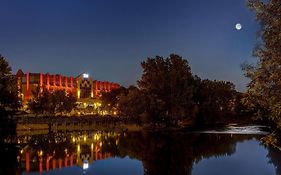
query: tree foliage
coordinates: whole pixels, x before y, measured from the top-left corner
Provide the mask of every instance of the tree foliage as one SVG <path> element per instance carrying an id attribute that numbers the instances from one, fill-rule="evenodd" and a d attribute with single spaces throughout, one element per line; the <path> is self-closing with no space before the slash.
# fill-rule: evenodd
<path id="1" fill-rule="evenodd" d="M 226 120 L 227 116 L 229 116 L 233 117 L 234 111 L 235 113 L 236 100 L 236 96 L 237 94 L 234 88 L 234 84 L 230 82 L 220 81 L 203 80 L 199 82 L 198 90 L 195 96 L 195 100 L 196 100 L 199 108 L 199 112 L 198 114 L 197 121 L 199 124 L 203 124 L 216 123 L 221 122 Z"/>
<path id="2" fill-rule="evenodd" d="M 17 83 L 16 78 L 13 74 L 12 76 L 12 70 L 8 63 L 4 57 L 0 55 L 0 108 L 6 108 L 4 109 L 14 110 L 18 109 L 19 105 L 19 101 L 17 95 Z"/>
<path id="3" fill-rule="evenodd" d="M 140 89 L 145 95 L 147 98 L 147 108 L 146 112 L 152 117 L 160 117 L 159 120 L 166 120 L 191 119 L 195 117 L 190 115 L 195 106 L 194 102 L 192 101 L 194 86 L 194 78 L 191 72 L 191 69 L 187 61 L 183 59 L 179 55 L 171 54 L 170 56 L 164 59 L 163 57 L 157 56 L 154 58 L 149 58 L 145 61 L 141 63 L 143 70 L 143 74 L 141 78 L 138 82 L 138 85 Z"/>
<path id="4" fill-rule="evenodd" d="M 102 92 L 101 98 L 100 98 L 102 102 L 103 108 L 110 106 L 108 107 L 112 108 L 116 108 L 119 100 L 120 95 L 124 93 L 126 93 L 127 89 L 123 87 L 119 87 L 121 88 L 113 89 L 109 92 Z"/>
<path id="5" fill-rule="evenodd" d="M 0 144 L 3 140 L 3 139 L 11 135 L 15 134 L 15 124 L 12 118 L 12 117 L 14 113 L 19 107 L 20 106 L 19 101 L 17 96 L 16 77 L 12 75 L 12 70 L 5 58 L 1 55 L 0 56 Z"/>
<path id="6" fill-rule="evenodd" d="M 119 99 L 118 108 L 120 109 L 121 115 L 130 116 L 136 118 L 137 118 L 141 116 L 146 115 L 146 107 L 147 105 L 146 100 L 146 96 L 141 92 L 139 88 L 132 86 L 130 86 L 124 93 L 120 94 Z"/>
<path id="7" fill-rule="evenodd" d="M 145 123 L 149 123 L 155 126 L 163 125 L 192 124 L 213 124 L 225 122 L 230 118 L 237 114 L 237 106 L 241 107 L 240 102 L 240 94 L 235 91 L 234 83 L 222 81 L 201 80 L 198 76 L 194 76 L 191 71 L 188 61 L 175 54 L 171 54 L 169 57 L 165 58 L 158 56 L 152 58 L 148 58 L 141 63 L 143 70 L 143 74 L 141 78 L 138 82 L 138 87 L 131 86 L 126 89 L 124 88 L 103 94 L 102 99 L 103 103 L 110 104 L 109 106 L 117 108 L 119 111 L 121 116 L 128 116 L 133 117 Z"/>
<path id="8" fill-rule="evenodd" d="M 42 92 L 41 93 L 39 87 L 37 91 L 33 92 L 34 96 L 34 98 L 28 103 L 29 109 L 33 112 L 37 114 L 56 114 L 69 113 L 73 109 L 76 107 L 76 97 L 71 94 L 66 93 L 64 90 L 56 90 L 51 92 L 47 90 L 44 87 Z"/>
<path id="9" fill-rule="evenodd" d="M 278 125 L 281 126 L 281 57 L 281 0 L 270 0 L 267 4 L 260 0 L 250 0 L 248 5 L 256 14 L 257 19 L 260 23 L 261 28 L 259 35 L 261 39 L 261 43 L 259 43 L 254 51 L 254 55 L 257 59 L 256 64 L 244 64 L 242 67 L 245 72 L 246 77 L 250 78 L 250 82 L 248 86 L 248 92 L 249 96 L 244 99 L 244 103 L 248 106 L 249 110 L 256 111 L 257 116 L 262 117 L 268 118 L 273 121 Z"/>

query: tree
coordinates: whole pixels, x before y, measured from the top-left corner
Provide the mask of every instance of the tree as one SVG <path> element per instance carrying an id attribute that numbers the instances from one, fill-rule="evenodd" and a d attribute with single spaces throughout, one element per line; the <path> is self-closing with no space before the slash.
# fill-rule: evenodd
<path id="1" fill-rule="evenodd" d="M 181 57 L 175 54 L 171 54 L 169 57 L 164 59 L 163 57 L 157 56 L 154 58 L 147 58 L 147 60 L 141 63 L 143 70 L 143 74 L 141 78 L 138 82 L 138 86 L 147 98 L 147 107 L 146 111 L 151 117 L 156 118 L 160 121 L 164 121 L 168 122 L 180 120 L 193 120 L 195 116 L 190 116 L 191 112 L 195 106 L 195 104 L 192 100 L 194 87 L 194 78 L 191 72 L 188 62 Z"/>
<path id="2" fill-rule="evenodd" d="M 20 106 L 19 101 L 17 96 L 16 77 L 12 75 L 12 70 L 5 58 L 1 55 L 0 56 L 0 142 L 2 142 L 4 138 L 5 138 L 11 135 L 15 134 L 15 124 L 12 118 L 12 117 L 14 113 L 18 108 Z"/>
<path id="3" fill-rule="evenodd" d="M 146 113 L 146 97 L 139 89 L 139 88 L 132 86 L 130 86 L 130 87 L 126 89 L 126 91 L 119 96 L 118 108 L 120 111 L 121 115 L 128 116 L 138 119 L 142 118 Z M 146 122 L 145 120 L 144 122 Z"/>
<path id="4" fill-rule="evenodd" d="M 199 109 L 198 115 L 196 121 L 197 119 L 197 124 L 210 124 L 221 123 L 227 121 L 232 117 L 234 116 L 236 107 L 236 95 L 237 93 L 234 88 L 234 84 L 230 82 L 220 81 L 213 81 L 206 79 L 208 80 L 204 80 L 200 81 L 200 83 L 198 87 L 198 91 L 196 92 L 195 99 L 197 102 Z"/>
<path id="5" fill-rule="evenodd" d="M 249 0 L 248 6 L 256 13 L 257 20 L 260 22 L 261 29 L 259 34 L 262 41 L 258 45 L 254 51 L 254 55 L 257 59 L 256 64 L 244 64 L 242 67 L 245 72 L 246 77 L 250 78 L 250 82 L 248 85 L 248 97 L 244 99 L 244 104 L 251 110 L 256 112 L 257 116 L 261 117 L 266 118 L 274 122 L 277 126 L 281 127 L 281 83 L 280 79 L 281 75 L 281 10 L 281 0 L 270 0 L 267 4 L 260 0 Z"/>
<path id="6" fill-rule="evenodd" d="M 13 74 L 12 76 L 12 70 L 8 63 L 2 55 L 0 55 L 0 108 L 7 110 L 17 110 L 20 105 L 19 106 L 19 101 L 17 95 L 17 83 L 16 78 Z"/>
<path id="7" fill-rule="evenodd" d="M 56 90 L 51 92 L 44 88 L 40 93 L 40 89 L 38 88 L 39 89 L 32 93 L 34 94 L 34 98 L 29 101 L 28 105 L 30 110 L 36 114 L 50 114 L 52 115 L 60 113 L 61 114 L 65 112 L 65 113 L 69 113 L 73 109 L 76 107 L 76 98 L 71 94 L 66 93 L 64 90 Z"/>
<path id="8" fill-rule="evenodd" d="M 121 88 L 113 89 L 109 92 L 102 92 L 101 98 L 102 104 L 102 108 L 105 110 L 112 111 L 114 109 L 118 109 L 118 108 L 117 104 L 119 103 L 119 99 L 122 94 L 127 93 L 127 89 L 124 87 L 119 87 Z"/>

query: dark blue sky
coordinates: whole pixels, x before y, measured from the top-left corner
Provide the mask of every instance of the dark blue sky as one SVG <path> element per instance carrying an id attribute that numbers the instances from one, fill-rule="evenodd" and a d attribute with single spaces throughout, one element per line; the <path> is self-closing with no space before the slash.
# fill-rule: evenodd
<path id="1" fill-rule="evenodd" d="M 193 73 L 203 78 L 222 80 L 226 80 L 234 82 L 238 90 L 244 91 L 247 82 L 239 65 L 245 61 L 252 61 L 251 54 L 256 42 L 258 26 L 253 13 L 246 7 L 246 0 L 110 0 L 0 0 L 0 54 L 7 58 L 14 71 L 20 68 L 24 71 L 58 73 L 75 76 L 83 72 L 89 72 L 94 79 L 114 81 L 126 86 L 132 84 L 136 84 L 142 73 L 140 62 L 150 56 L 160 55 L 165 57 L 172 53 L 177 53 L 189 61 Z M 242 23 L 243 29 L 238 31 L 234 28 L 237 22 Z"/>

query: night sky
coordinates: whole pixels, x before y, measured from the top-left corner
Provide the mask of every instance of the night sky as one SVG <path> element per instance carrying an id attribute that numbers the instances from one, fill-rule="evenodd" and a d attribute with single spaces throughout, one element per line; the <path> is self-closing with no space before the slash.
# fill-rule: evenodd
<path id="1" fill-rule="evenodd" d="M 101 80 L 114 81 L 126 86 L 136 83 L 142 73 L 140 62 L 147 58 L 159 55 L 166 57 L 171 53 L 179 54 L 189 61 L 193 73 L 203 78 L 231 81 L 235 83 L 237 90 L 244 91 L 248 81 L 243 75 L 240 66 L 244 61 L 253 62 L 252 51 L 255 46 L 259 27 L 255 19 L 254 13 L 247 8 L 245 0 L 109 0 L 0 0 L 0 52 L 9 62 L 14 72 L 20 68 L 24 71 L 50 73 L 58 73 L 70 76 L 75 76 L 86 71 L 95 79 Z M 242 23 L 242 30 L 235 30 L 235 23 Z"/>

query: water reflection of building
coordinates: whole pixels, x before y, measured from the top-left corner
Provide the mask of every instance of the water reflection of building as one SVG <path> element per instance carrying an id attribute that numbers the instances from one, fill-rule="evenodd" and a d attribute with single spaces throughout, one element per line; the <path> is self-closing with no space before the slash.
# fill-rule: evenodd
<path id="1" fill-rule="evenodd" d="M 51 91 L 61 89 L 73 94 L 77 97 L 78 101 L 85 102 L 85 99 L 91 100 L 89 99 L 99 98 L 101 92 L 108 92 L 121 86 L 118 83 L 103 81 L 94 80 L 89 74 L 82 74 L 76 77 L 68 76 L 64 76 L 60 74 L 53 74 L 45 73 L 47 74 L 39 73 L 32 73 L 28 72 L 24 73 L 22 70 L 18 70 L 17 74 L 17 80 L 18 94 L 24 103 L 25 102 L 34 97 L 33 96 L 32 92 L 37 90 L 38 88 L 42 90 L 44 86 L 46 89 Z"/>
<path id="2" fill-rule="evenodd" d="M 36 171 L 41 173 L 45 171 L 45 172 L 49 172 L 51 170 L 61 169 L 65 167 L 71 167 L 75 165 L 79 166 L 83 170 L 83 162 L 87 161 L 90 165 L 96 161 L 106 159 L 111 157 L 111 153 L 103 149 L 103 146 L 108 146 L 109 141 L 108 143 L 107 139 L 111 139 L 118 140 L 118 134 L 111 132 L 101 133 L 103 132 L 96 132 L 92 134 L 75 134 L 71 135 L 70 139 L 66 140 L 59 138 L 52 138 L 56 142 L 52 143 L 50 139 L 49 142 L 43 137 L 30 138 L 25 142 L 29 143 L 33 141 L 34 145 L 31 144 L 22 148 L 18 157 L 19 164 L 21 164 L 25 167 L 22 167 L 25 171 L 27 173 Z M 48 147 L 52 144 L 59 144 L 61 142 L 66 142 L 72 145 L 75 149 L 71 150 L 71 146 L 64 148 L 63 152 L 58 152 L 58 150 L 44 150 L 43 146 Z M 63 136 L 66 138 L 69 136 Z M 53 137 L 58 137 L 57 135 Z M 59 137 L 62 137 L 60 134 Z M 39 140 L 42 139 L 42 141 Z"/>
<path id="3" fill-rule="evenodd" d="M 76 164 L 83 168 L 84 168 L 83 163 L 84 165 L 85 161 L 89 164 L 92 164 L 94 161 L 99 160 L 105 159 L 111 157 L 111 156 L 110 152 L 107 152 L 103 150 L 103 146 L 105 146 L 105 144 L 108 144 L 107 140 L 110 138 L 114 138 L 114 139 L 118 140 L 118 136 L 119 135 L 114 132 L 108 132 L 104 133 L 100 132 L 96 132 L 95 134 L 89 135 L 85 134 L 77 136 L 73 135 L 72 138 L 72 142 L 76 143 L 77 147 L 77 151 Z"/>
<path id="4" fill-rule="evenodd" d="M 96 145 L 94 149 L 86 150 L 86 149 L 82 152 L 79 147 L 81 146 L 79 144 L 77 147 L 77 152 L 70 155 L 67 155 L 64 157 L 56 159 L 49 155 L 43 156 L 39 156 L 37 160 L 36 160 L 38 168 L 36 170 L 36 165 L 32 165 L 34 169 L 31 170 L 31 165 L 35 159 L 30 156 L 30 152 L 28 151 L 25 152 L 25 170 L 28 174 L 31 171 L 38 171 L 41 173 L 44 171 L 49 172 L 50 169 L 61 169 L 64 167 L 71 167 L 76 164 L 82 168 L 83 168 L 83 162 L 87 161 L 90 165 L 91 164 L 95 161 L 106 159 L 111 157 L 111 154 L 106 152 L 102 152 Z"/>

